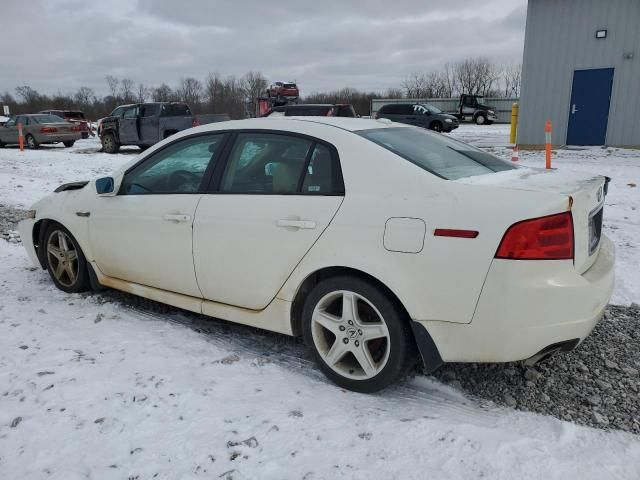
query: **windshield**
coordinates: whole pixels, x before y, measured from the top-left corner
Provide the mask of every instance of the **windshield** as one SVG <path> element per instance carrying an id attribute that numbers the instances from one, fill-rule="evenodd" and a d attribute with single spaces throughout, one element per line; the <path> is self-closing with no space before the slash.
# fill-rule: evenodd
<path id="1" fill-rule="evenodd" d="M 424 105 L 425 108 L 432 113 L 437 114 L 442 113 L 442 110 L 432 105 Z"/>
<path id="2" fill-rule="evenodd" d="M 31 119 L 40 124 L 57 123 L 65 122 L 65 120 L 59 116 L 46 114 L 43 114 L 39 115 L 35 115 L 31 116 Z"/>
<path id="3" fill-rule="evenodd" d="M 78 111 L 66 111 L 65 114 L 66 118 L 76 119 L 80 119 L 81 120 L 85 118 L 83 113 Z"/>
<path id="4" fill-rule="evenodd" d="M 455 140 L 417 128 L 400 128 L 386 128 L 358 131 L 357 134 L 377 144 L 439 177 L 450 180 L 514 169 L 517 168 L 498 158 L 479 149 Z"/>

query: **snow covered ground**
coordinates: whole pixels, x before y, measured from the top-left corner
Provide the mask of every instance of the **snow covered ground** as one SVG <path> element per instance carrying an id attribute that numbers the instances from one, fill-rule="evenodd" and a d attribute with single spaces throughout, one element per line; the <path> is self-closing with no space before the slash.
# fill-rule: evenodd
<path id="1" fill-rule="evenodd" d="M 301 344 L 288 338 L 168 309 L 157 311 L 122 294 L 67 295 L 55 289 L 45 273 L 31 266 L 22 248 L 0 240 L 0 479 L 183 479 L 208 478 L 259 479 L 395 479 L 449 478 L 534 479 L 541 478 L 640 479 L 640 439 L 634 435 L 583 428 L 549 417 L 499 408 L 465 397 L 461 392 L 420 376 L 373 396 L 347 392 L 330 385 L 311 363 Z M 640 301 L 638 283 L 639 189 L 626 185 L 640 181 L 640 152 L 591 148 L 583 151 L 559 151 L 556 166 L 605 173 L 613 178 L 605 215 L 607 230 L 618 246 L 618 283 L 615 302 Z M 104 175 L 133 157 L 137 149 L 114 156 L 98 153 L 99 145 L 91 139 L 77 142 L 71 150 L 54 147 L 21 153 L 16 149 L 0 149 L 0 203 L 25 208 L 63 182 Z M 464 125 L 454 135 L 507 155 L 505 126 L 479 127 Z M 542 153 L 525 153 L 522 162 L 531 166 L 542 164 Z"/>

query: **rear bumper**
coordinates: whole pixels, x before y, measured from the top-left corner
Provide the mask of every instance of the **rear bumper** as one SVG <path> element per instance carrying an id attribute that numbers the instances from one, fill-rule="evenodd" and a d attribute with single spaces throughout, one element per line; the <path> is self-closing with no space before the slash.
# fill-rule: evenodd
<path id="1" fill-rule="evenodd" d="M 36 138 L 39 143 L 55 143 L 80 140 L 81 136 L 80 132 L 75 132 L 63 133 L 57 132 L 59 133 L 47 134 L 42 134 Z"/>
<path id="2" fill-rule="evenodd" d="M 564 261 L 530 261 L 494 260 L 488 274 L 471 323 L 467 324 L 433 321 L 421 321 L 433 339 L 444 362 L 503 362 L 523 360 L 531 357 L 551 345 L 577 339 L 583 341 L 601 318 L 612 294 L 614 283 L 614 246 L 607 237 L 603 235 L 598 258 L 590 269 L 580 275 Z"/>

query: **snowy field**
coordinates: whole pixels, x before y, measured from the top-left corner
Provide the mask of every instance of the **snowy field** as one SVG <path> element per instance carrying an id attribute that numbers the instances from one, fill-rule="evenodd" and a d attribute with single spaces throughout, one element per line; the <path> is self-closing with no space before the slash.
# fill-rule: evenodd
<path id="1" fill-rule="evenodd" d="M 32 267 L 21 247 L 0 241 L 0 479 L 176 479 L 219 478 L 244 479 L 410 479 L 440 478 L 540 479 L 563 478 L 600 479 L 640 479 L 640 438 L 631 434 L 600 431 L 544 416 L 501 408 L 464 396 L 461 392 L 426 377 L 416 377 L 376 395 L 355 394 L 333 387 L 312 365 L 299 341 L 169 309 L 136 308 L 132 297 L 119 294 L 67 295 L 54 288 L 46 273 Z M 637 185 L 640 178 L 640 151 L 599 149 L 556 152 L 554 166 L 603 174 L 613 178 L 605 210 L 605 228 L 618 247 L 618 280 L 613 303 L 640 302 L 638 239 L 640 235 L 640 191 Z M 100 154 L 96 139 L 78 141 L 72 149 L 52 147 L 36 151 L 0 150 L 0 204 L 25 208 L 64 182 L 106 175 L 139 152 L 134 148 L 117 155 Z M 464 125 L 453 135 L 508 157 L 508 126 L 477 127 Z M 542 166 L 542 152 L 521 153 L 523 165 Z"/>

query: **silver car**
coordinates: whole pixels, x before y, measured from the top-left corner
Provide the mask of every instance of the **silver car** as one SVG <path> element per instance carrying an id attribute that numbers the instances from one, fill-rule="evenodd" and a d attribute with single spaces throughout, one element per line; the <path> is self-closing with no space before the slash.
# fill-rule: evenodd
<path id="1" fill-rule="evenodd" d="M 4 125 L 0 126 L 0 147 L 9 144 L 19 144 L 19 124 L 22 124 L 23 133 L 25 145 L 31 149 L 36 149 L 42 144 L 46 144 L 63 143 L 65 147 L 72 147 L 76 140 L 81 139 L 81 131 L 80 126 L 72 124 L 57 116 L 48 114 L 28 114 L 24 115 L 12 116 Z"/>

